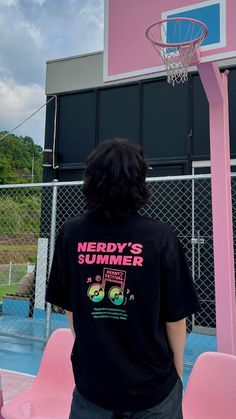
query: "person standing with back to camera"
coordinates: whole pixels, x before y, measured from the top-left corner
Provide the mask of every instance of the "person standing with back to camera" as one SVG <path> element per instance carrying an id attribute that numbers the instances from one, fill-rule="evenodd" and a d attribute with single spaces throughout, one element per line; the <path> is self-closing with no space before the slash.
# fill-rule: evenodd
<path id="1" fill-rule="evenodd" d="M 76 386 L 71 406 L 70 419 L 115 419 L 122 418 L 139 419 L 143 418 L 182 419 L 182 387 L 183 359 L 186 330 L 185 318 L 199 310 L 199 304 L 190 272 L 179 240 L 167 225 L 141 215 L 137 212 L 149 200 L 149 191 L 145 180 L 148 168 L 141 149 L 137 144 L 128 140 L 117 138 L 100 143 L 88 157 L 84 175 L 83 192 L 87 202 L 87 212 L 68 220 L 63 226 L 57 239 L 47 292 L 47 301 L 65 309 L 75 340 L 71 356 Z"/>

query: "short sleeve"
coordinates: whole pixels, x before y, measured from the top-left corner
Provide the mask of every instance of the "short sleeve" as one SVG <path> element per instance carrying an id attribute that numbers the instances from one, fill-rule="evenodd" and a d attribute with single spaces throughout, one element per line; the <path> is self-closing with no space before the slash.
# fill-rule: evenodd
<path id="1" fill-rule="evenodd" d="M 49 280 L 46 293 L 46 301 L 52 304 L 60 307 L 68 311 L 72 311 L 71 304 L 71 295 L 69 277 L 68 273 L 67 252 L 66 237 L 64 228 L 63 227 L 56 241 L 54 255 L 49 277 Z"/>
<path id="2" fill-rule="evenodd" d="M 169 322 L 178 321 L 200 310 L 200 305 L 193 280 L 184 252 L 182 245 L 179 240 L 173 232 L 168 230 L 165 242 L 162 248 L 161 255 L 161 310 L 164 321 Z"/>

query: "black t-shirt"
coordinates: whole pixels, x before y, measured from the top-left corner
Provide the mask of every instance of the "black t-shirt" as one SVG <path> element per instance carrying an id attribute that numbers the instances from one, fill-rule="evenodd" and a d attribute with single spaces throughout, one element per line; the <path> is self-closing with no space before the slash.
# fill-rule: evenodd
<path id="1" fill-rule="evenodd" d="M 167 397 L 178 378 L 173 362 L 173 355 L 168 343 L 165 330 L 165 322 L 175 322 L 199 310 L 199 305 L 191 275 L 180 242 L 168 226 L 137 214 L 119 221 L 110 221 L 93 213 L 87 213 L 69 220 L 65 223 L 58 237 L 46 297 L 47 301 L 72 312 L 76 338 L 72 353 L 72 362 L 76 385 L 79 392 L 89 400 L 107 409 L 130 411 L 147 409 L 159 403 Z"/>

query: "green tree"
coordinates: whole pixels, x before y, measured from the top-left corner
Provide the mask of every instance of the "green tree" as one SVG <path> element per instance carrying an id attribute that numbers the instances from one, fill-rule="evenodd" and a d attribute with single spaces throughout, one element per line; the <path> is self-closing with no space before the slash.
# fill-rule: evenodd
<path id="1" fill-rule="evenodd" d="M 0 154 L 0 184 L 11 183 L 14 178 L 14 173 L 11 167 L 10 160 L 1 153 Z"/>
<path id="2" fill-rule="evenodd" d="M 8 132 L 0 132 L 0 155 L 3 156 L 2 162 L 0 168 L 0 183 L 27 183 L 32 181 L 32 177 L 34 182 L 40 182 L 42 179 L 42 147 L 33 143 L 33 139 L 29 136 L 18 136 L 11 134 L 1 140 L 1 138 Z"/>

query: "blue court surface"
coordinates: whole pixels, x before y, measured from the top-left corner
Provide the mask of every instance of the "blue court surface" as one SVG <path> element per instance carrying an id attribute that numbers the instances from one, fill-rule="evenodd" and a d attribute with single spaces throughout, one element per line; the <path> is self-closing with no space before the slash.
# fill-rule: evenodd
<path id="1" fill-rule="evenodd" d="M 45 320 L 41 319 L 18 319 L 13 316 L 5 316 L 0 318 L 1 328 L 5 322 L 5 324 L 8 335 L 0 335 L 0 370 L 5 370 L 32 375 L 36 375 L 39 367 L 45 343 L 43 340 L 45 332 Z M 190 333 L 187 337 L 185 356 L 185 366 L 183 378 L 184 387 L 186 384 L 193 365 L 196 359 L 202 352 L 209 351 L 216 351 L 216 338 L 217 337 L 194 333 Z M 66 316 L 60 315 L 52 319 L 51 328 L 52 331 L 60 327 L 68 327 L 67 323 Z M 22 335 L 27 336 L 32 336 L 32 338 L 20 337 L 16 336 L 18 330 L 19 334 L 19 329 Z M 32 339 L 35 335 L 41 340 Z"/>

